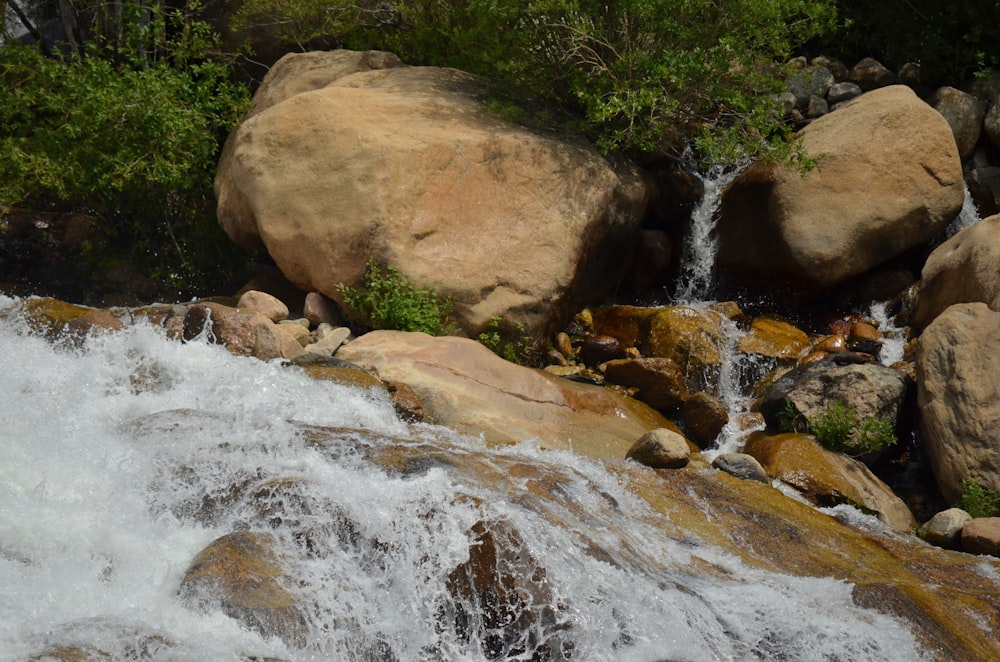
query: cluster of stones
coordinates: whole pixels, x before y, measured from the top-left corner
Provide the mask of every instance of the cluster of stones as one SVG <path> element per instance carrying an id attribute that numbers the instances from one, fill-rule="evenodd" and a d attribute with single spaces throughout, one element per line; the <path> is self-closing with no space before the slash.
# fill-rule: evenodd
<path id="1" fill-rule="evenodd" d="M 849 69 L 837 59 L 821 56 L 808 61 L 800 57 L 793 62 L 800 70 L 785 81 L 786 91 L 776 97 L 785 116 L 800 128 L 817 118 L 839 109 L 849 101 L 869 91 L 899 84 L 908 86 L 944 117 L 953 133 L 962 163 L 966 184 L 981 215 L 986 216 L 1000 212 L 1000 106 L 1000 77 L 996 76 L 974 80 L 961 88 L 949 86 L 931 88 L 922 82 L 919 63 L 906 63 L 895 73 L 873 58 L 865 58 Z"/>

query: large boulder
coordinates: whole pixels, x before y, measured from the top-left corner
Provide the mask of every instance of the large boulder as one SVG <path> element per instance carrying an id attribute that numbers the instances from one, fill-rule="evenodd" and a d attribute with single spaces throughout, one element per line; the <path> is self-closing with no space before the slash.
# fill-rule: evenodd
<path id="1" fill-rule="evenodd" d="M 922 271 L 919 291 L 912 313 L 912 321 L 915 326 L 922 328 L 928 325 L 941 313 L 953 304 L 971 302 L 982 302 L 995 311 L 1000 311 L 1000 214 L 994 215 L 962 230 L 934 250 L 927 259 Z"/>
<path id="2" fill-rule="evenodd" d="M 434 338 L 425 334 L 390 331 L 376 331 L 362 336 L 338 350 L 338 357 L 372 370 L 384 381 L 408 384 L 422 400 L 425 420 L 468 434 L 482 435 L 488 443 L 501 444 L 537 439 L 542 448 L 569 450 L 592 457 L 620 460 L 636 440 L 651 429 L 676 427 L 644 404 L 598 386 L 573 382 L 505 361 L 477 342 L 457 337 Z"/>
<path id="3" fill-rule="evenodd" d="M 952 504 L 962 495 L 962 479 L 976 477 L 984 486 L 1000 490 L 1000 312 L 995 312 L 981 302 L 952 305 L 934 320 L 920 336 L 917 355 L 918 397 L 923 442 L 943 496 Z"/>
<path id="4" fill-rule="evenodd" d="M 321 292 L 342 305 L 339 283 L 360 286 L 368 259 L 396 268 L 418 288 L 432 287 L 454 302 L 453 317 L 470 334 L 481 332 L 496 315 L 539 338 L 553 331 L 587 300 L 597 299 L 617 285 L 627 268 L 640 232 L 640 221 L 649 195 L 647 182 L 633 166 L 618 161 L 613 165 L 585 141 L 512 123 L 488 111 L 484 103 L 486 81 L 452 69 L 398 66 L 337 75 L 352 68 L 336 62 L 328 76 L 313 66 L 291 67 L 286 60 L 326 61 L 328 54 L 307 53 L 286 56 L 256 94 L 256 111 L 231 134 L 221 160 L 216 181 L 220 223 L 234 241 L 250 248 L 264 246 L 286 277 L 303 290 Z M 308 79 L 302 83 L 286 80 L 304 68 Z"/>
<path id="5" fill-rule="evenodd" d="M 800 134 L 804 152 L 819 159 L 817 167 L 804 175 L 793 168 L 758 162 L 739 175 L 724 192 L 719 223 L 719 265 L 725 271 L 764 286 L 795 284 L 795 290 L 819 292 L 859 275 L 931 239 L 959 214 L 964 198 L 962 170 L 952 131 L 944 118 L 904 86 L 892 86 L 860 96 L 836 111 L 809 124 Z"/>
<path id="6" fill-rule="evenodd" d="M 788 422 L 781 419 L 794 413 L 809 421 L 817 421 L 834 402 L 840 401 L 846 408 L 854 410 L 858 424 L 869 418 L 887 418 L 895 427 L 910 381 L 904 373 L 875 362 L 865 361 L 856 354 L 845 352 L 831 355 L 821 360 L 804 363 L 781 376 L 769 386 L 760 400 L 759 409 L 770 429 L 779 430 Z"/>

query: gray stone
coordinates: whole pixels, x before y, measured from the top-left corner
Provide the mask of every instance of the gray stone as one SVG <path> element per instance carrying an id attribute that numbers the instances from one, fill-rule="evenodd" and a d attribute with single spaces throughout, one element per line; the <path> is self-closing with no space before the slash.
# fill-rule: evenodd
<path id="1" fill-rule="evenodd" d="M 827 95 L 827 100 L 830 105 L 839 104 L 850 100 L 861 95 L 863 92 L 857 84 L 846 81 L 833 85 Z"/>
<path id="2" fill-rule="evenodd" d="M 712 463 L 713 467 L 741 479 L 752 480 L 766 484 L 770 484 L 770 480 L 766 472 L 757 459 L 750 455 L 743 453 L 722 453 L 715 458 Z"/>
<path id="3" fill-rule="evenodd" d="M 959 547 L 962 530 L 966 523 L 973 519 L 965 510 L 957 508 L 950 508 L 936 514 L 918 529 L 917 534 L 929 543 L 940 547 L 952 549 Z"/>

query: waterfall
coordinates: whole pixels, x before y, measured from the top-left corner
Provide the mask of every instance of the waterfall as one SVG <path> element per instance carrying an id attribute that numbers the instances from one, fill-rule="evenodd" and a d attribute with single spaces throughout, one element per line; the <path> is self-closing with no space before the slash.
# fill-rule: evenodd
<path id="1" fill-rule="evenodd" d="M 961 230 L 976 224 L 981 220 L 979 211 L 972 197 L 967 183 L 964 188 L 965 193 L 963 205 L 958 215 L 946 228 L 944 233 L 946 238 L 950 238 L 956 234 Z"/>
<path id="2" fill-rule="evenodd" d="M 408 426 L 397 417 L 388 398 L 378 392 L 311 380 L 295 369 L 235 356 L 204 342 L 177 343 L 142 325 L 88 340 L 83 346 L 41 340 L 13 318 L 0 320 L 0 350 L 6 358 L 0 378 L 4 427 L 0 467 L 0 660 L 19 660 L 62 645 L 109 652 L 114 659 L 231 660 L 272 657 L 288 660 L 485 660 L 484 643 L 441 626 L 441 614 L 458 609 L 447 588 L 451 572 L 470 557 L 469 533 L 479 521 L 505 522 L 524 539 L 524 553 L 546 572 L 530 608 L 540 615 L 537 629 L 525 636 L 572 644 L 572 660 L 687 660 L 797 659 L 922 660 L 914 635 L 895 619 L 854 605 L 850 584 L 830 578 L 795 577 L 748 566 L 712 545 L 665 536 L 664 520 L 602 464 L 567 453 L 541 451 L 530 440 L 511 448 L 489 450 L 480 442 L 428 425 Z M 260 527 L 260 508 L 267 509 L 266 532 L 293 546 L 295 530 L 310 531 L 310 550 L 329 549 L 297 561 L 295 589 L 309 596 L 308 643 L 300 649 L 261 635 L 220 612 L 192 612 L 178 596 L 178 587 L 191 559 L 211 541 L 233 531 Z M 552 472 L 552 494 L 533 497 L 523 476 L 529 471 Z M 254 490 L 284 484 L 285 493 L 257 503 L 236 499 L 233 490 Z M 717 572 L 692 573 L 693 554 Z"/>
<path id="3" fill-rule="evenodd" d="M 742 168 L 716 166 L 711 169 L 704 180 L 704 192 L 701 200 L 692 213 L 691 221 L 682 250 L 681 270 L 675 290 L 673 298 L 678 304 L 687 304 L 704 301 L 710 296 L 714 280 L 715 264 L 718 245 L 714 230 L 723 190 L 738 174 Z"/>

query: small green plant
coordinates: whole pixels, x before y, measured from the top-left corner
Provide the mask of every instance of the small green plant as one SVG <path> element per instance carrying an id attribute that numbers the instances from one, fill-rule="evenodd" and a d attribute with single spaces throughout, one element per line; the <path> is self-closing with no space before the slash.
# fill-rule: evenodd
<path id="1" fill-rule="evenodd" d="M 514 339 L 506 339 L 501 327 L 501 319 L 498 315 L 490 319 L 487 330 L 478 335 L 476 340 L 501 357 L 508 361 L 522 365 L 531 365 L 537 362 L 538 357 L 533 340 L 526 332 L 523 324 L 519 323 L 515 324 Z"/>
<path id="2" fill-rule="evenodd" d="M 888 419 L 880 417 L 869 417 L 859 423 L 856 411 L 840 400 L 835 400 L 817 417 L 808 422 L 809 431 L 827 448 L 853 456 L 879 453 L 897 442 L 893 422 Z"/>
<path id="3" fill-rule="evenodd" d="M 853 446 L 865 453 L 878 452 L 898 443 L 893 423 L 889 419 L 878 417 L 870 417 L 862 422 L 855 433 Z"/>
<path id="4" fill-rule="evenodd" d="M 780 430 L 783 432 L 807 432 L 809 428 L 809 424 L 805 416 L 801 414 L 792 402 L 791 399 L 786 397 L 784 405 L 777 413 L 777 418 Z"/>
<path id="5" fill-rule="evenodd" d="M 363 287 L 359 289 L 342 283 L 337 286 L 352 316 L 360 323 L 370 328 L 422 332 L 435 336 L 454 334 L 458 327 L 449 319 L 452 303 L 446 298 L 440 297 L 433 288 L 419 290 L 395 267 L 379 267 L 372 258 L 366 266 Z"/>
<path id="6" fill-rule="evenodd" d="M 962 480 L 962 494 L 956 506 L 967 512 L 972 518 L 991 517 L 1000 514 L 1000 493 L 995 489 L 983 485 L 978 478 L 969 477 Z"/>
<path id="7" fill-rule="evenodd" d="M 833 450 L 844 452 L 853 451 L 849 442 L 851 435 L 857 424 L 857 418 L 855 410 L 849 407 L 841 400 L 835 400 L 817 417 L 809 422 L 810 430 L 823 445 Z"/>

